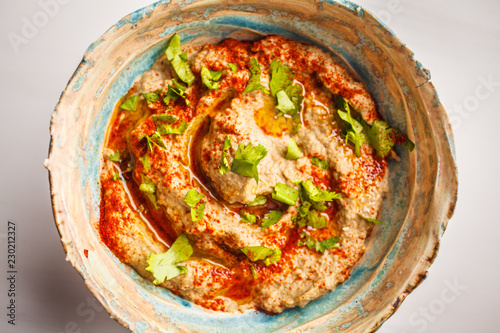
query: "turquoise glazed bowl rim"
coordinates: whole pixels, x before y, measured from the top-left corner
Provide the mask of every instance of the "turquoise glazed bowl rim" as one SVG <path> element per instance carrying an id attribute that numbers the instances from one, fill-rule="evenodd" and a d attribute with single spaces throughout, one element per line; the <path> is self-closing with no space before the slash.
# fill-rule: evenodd
<path id="1" fill-rule="evenodd" d="M 405 298 L 424 278 L 437 253 L 439 242 L 455 207 L 457 188 L 457 181 L 452 132 L 446 113 L 430 80 L 430 75 L 391 31 L 369 13 L 351 2 L 301 0 L 289 1 L 238 1 L 226 6 L 222 1 L 205 0 L 175 1 L 157 2 L 126 16 L 90 46 L 63 94 L 52 116 L 50 152 L 45 166 L 49 169 L 54 216 L 68 259 L 84 278 L 86 284 L 115 320 L 136 332 L 248 332 L 259 332 L 312 330 L 316 332 L 337 331 L 367 332 L 374 331 L 391 316 Z M 417 148 L 410 154 L 402 149 L 396 149 L 401 161 L 390 161 L 391 190 L 381 213 L 383 219 L 390 222 L 388 228 L 376 228 L 367 242 L 367 253 L 355 267 L 349 279 L 331 293 L 301 308 L 291 309 L 273 317 L 256 311 L 240 314 L 219 313 L 202 309 L 160 288 L 156 288 L 118 260 L 100 241 L 94 225 L 99 221 L 100 192 L 98 183 L 101 153 L 111 113 L 119 99 L 131 86 L 135 78 L 150 67 L 174 32 L 178 32 L 186 43 L 216 42 L 226 37 L 236 38 L 275 34 L 315 44 L 332 53 L 355 75 L 367 85 L 377 103 L 380 112 L 388 121 L 416 142 Z"/>

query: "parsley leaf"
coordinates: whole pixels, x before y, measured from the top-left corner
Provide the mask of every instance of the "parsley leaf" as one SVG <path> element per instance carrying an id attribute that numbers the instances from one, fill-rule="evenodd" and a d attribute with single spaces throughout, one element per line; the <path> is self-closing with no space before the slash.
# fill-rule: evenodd
<path id="1" fill-rule="evenodd" d="M 139 140 L 146 138 L 149 151 L 153 152 L 153 145 L 155 145 L 164 150 L 167 150 L 167 148 L 161 139 L 161 137 L 159 133 L 158 132 L 154 132 L 151 136 L 144 134 L 139 137 Z"/>
<path id="2" fill-rule="evenodd" d="M 265 94 L 269 94 L 269 92 L 264 86 L 260 84 L 261 73 L 261 69 L 259 64 L 256 59 L 257 58 L 252 58 L 250 62 L 250 70 L 251 74 L 252 74 L 246 87 L 243 93 L 247 93 L 256 90 L 262 90 Z"/>
<path id="3" fill-rule="evenodd" d="M 292 114 L 296 109 L 295 105 L 293 103 L 288 96 L 285 91 L 281 90 L 276 94 L 277 102 L 276 109 L 280 110 L 281 112 L 277 115 L 280 116 L 284 114 Z"/>
<path id="4" fill-rule="evenodd" d="M 282 183 L 277 183 L 272 193 L 272 198 L 276 200 L 286 204 L 290 206 L 294 206 L 297 200 L 299 193 L 299 191 L 295 189 L 294 188 Z"/>
<path id="5" fill-rule="evenodd" d="M 244 211 L 240 211 L 241 218 L 242 222 L 249 224 L 253 224 L 256 223 L 257 219 L 257 216 L 248 212 Z"/>
<path id="6" fill-rule="evenodd" d="M 251 207 L 256 206 L 258 206 L 266 204 L 267 200 L 267 197 L 262 195 L 258 195 L 252 202 L 247 204 L 247 206 Z"/>
<path id="7" fill-rule="evenodd" d="M 188 260 L 193 253 L 193 249 L 186 235 L 183 232 L 175 241 L 168 250 L 168 251 L 162 254 L 157 254 L 151 253 L 147 260 L 148 266 L 146 270 L 152 273 L 155 279 L 152 284 L 158 285 L 162 283 L 166 280 L 172 279 L 180 275 L 188 273 L 188 268 L 184 266 L 178 266 L 177 264 Z"/>
<path id="8" fill-rule="evenodd" d="M 156 186 L 154 182 L 148 177 L 143 174 L 141 174 L 141 184 L 139 188 L 144 194 L 153 204 L 156 210 L 158 207 L 156 195 Z"/>
<path id="9" fill-rule="evenodd" d="M 267 151 L 265 147 L 261 145 L 253 146 L 250 143 L 245 146 L 242 144 L 240 144 L 236 153 L 231 169 L 232 172 L 246 177 L 251 177 L 255 179 L 258 185 L 259 179 L 257 166 L 262 159 L 267 155 Z"/>
<path id="10" fill-rule="evenodd" d="M 184 82 L 189 86 L 195 81 L 195 77 L 190 68 L 189 64 L 187 60 L 187 52 L 181 53 L 180 44 L 181 40 L 179 35 L 176 32 L 171 39 L 168 47 L 165 52 L 167 59 L 171 62 L 172 66 L 180 79 Z"/>
<path id="11" fill-rule="evenodd" d="M 173 85 L 168 84 L 168 88 L 166 93 L 164 96 L 164 102 L 167 106 L 171 101 L 174 101 L 181 97 L 183 98 L 186 104 L 186 105 L 190 105 L 190 102 L 186 94 L 186 87 L 178 83 L 176 79 L 172 79 L 172 81 Z"/>
<path id="12" fill-rule="evenodd" d="M 339 247 L 339 243 L 342 239 L 340 237 L 336 237 L 328 239 L 321 241 L 315 239 L 303 231 L 300 236 L 300 240 L 296 243 L 300 247 L 306 245 L 309 249 L 313 249 L 318 252 L 323 253 L 328 249 L 335 248 Z"/>
<path id="13" fill-rule="evenodd" d="M 363 127 L 360 122 L 359 122 L 352 117 L 351 114 L 349 105 L 345 99 L 341 99 L 343 100 L 343 108 L 347 111 L 343 111 L 338 108 L 337 112 L 339 116 L 344 122 L 346 126 L 347 130 L 346 135 L 346 142 L 351 141 L 355 146 L 355 152 L 356 156 L 360 156 L 361 152 L 360 148 L 366 140 L 366 136 L 363 131 Z"/>
<path id="14" fill-rule="evenodd" d="M 113 181 L 118 181 L 116 180 L 120 179 L 120 177 L 119 172 L 116 172 L 113 176 L 113 178 L 112 176 Z"/>
<path id="15" fill-rule="evenodd" d="M 361 217 L 367 221 L 371 223 L 383 225 L 387 225 L 386 223 L 379 221 L 375 219 L 367 218 L 361 215 L 362 214 L 357 214 Z"/>
<path id="16" fill-rule="evenodd" d="M 207 68 L 204 65 L 201 70 L 201 75 L 202 81 L 208 89 L 218 89 L 219 87 L 219 81 L 223 72 L 221 71 L 212 71 Z"/>
<path id="17" fill-rule="evenodd" d="M 136 111 L 140 95 L 140 93 L 129 98 L 123 103 L 121 104 L 120 108 L 125 110 L 132 111 Z"/>
<path id="18" fill-rule="evenodd" d="M 286 155 L 285 156 L 286 159 L 292 160 L 296 160 L 302 157 L 304 155 L 303 154 L 297 145 L 297 144 L 294 139 L 290 137 Z"/>
<path id="19" fill-rule="evenodd" d="M 302 94 L 302 87 L 297 84 L 293 85 L 293 80 L 295 75 L 288 66 L 281 64 L 276 58 L 270 63 L 271 74 L 270 87 L 271 95 L 277 98 L 277 104 L 276 108 L 281 111 L 278 116 L 285 114 L 290 114 L 296 123 L 300 123 L 300 119 L 299 114 L 301 109 L 301 105 L 304 98 Z"/>
<path id="20" fill-rule="evenodd" d="M 277 262 L 281 259 L 281 249 L 273 249 L 262 246 L 248 246 L 250 247 L 245 247 L 240 250 L 253 262 L 260 260 L 262 260 L 266 266 L 268 266 Z"/>
<path id="21" fill-rule="evenodd" d="M 203 197 L 203 195 L 196 190 L 194 189 L 190 189 L 187 193 L 184 198 L 184 200 L 191 208 L 191 213 L 192 221 L 196 222 L 202 219 L 204 215 L 204 211 L 206 204 L 207 203 L 201 203 L 200 205 L 200 202 Z"/>
<path id="22" fill-rule="evenodd" d="M 147 104 L 150 104 L 159 100 L 160 98 L 159 94 L 154 92 L 149 92 L 151 93 L 144 93 L 142 94 L 146 100 Z"/>
<path id="23" fill-rule="evenodd" d="M 149 172 L 149 156 L 147 152 L 144 156 L 139 158 L 139 159 L 142 163 L 145 171 L 148 172 Z"/>
<path id="24" fill-rule="evenodd" d="M 237 65 L 232 63 L 228 63 L 228 67 L 234 72 L 232 73 L 237 73 L 238 69 L 238 66 Z"/>
<path id="25" fill-rule="evenodd" d="M 222 163 L 219 169 L 220 174 L 223 175 L 227 173 L 229 169 L 229 163 L 227 159 L 227 158 L 229 155 L 229 148 L 231 147 L 231 143 L 230 139 L 226 134 L 225 138 L 222 153 Z"/>
<path id="26" fill-rule="evenodd" d="M 107 158 L 111 161 L 116 162 L 120 162 L 121 160 L 121 156 L 119 155 L 121 155 L 119 151 L 117 151 L 115 152 Z"/>
<path id="27" fill-rule="evenodd" d="M 317 187 L 309 180 L 305 181 L 301 181 L 300 183 L 303 190 L 303 194 L 306 200 L 316 202 L 331 201 L 334 199 L 338 199 L 343 195 L 335 192 L 331 192 L 327 190 L 323 190 Z"/>
<path id="28" fill-rule="evenodd" d="M 310 157 L 311 164 L 317 166 L 323 170 L 325 170 L 329 169 L 329 164 L 326 160 L 322 160 L 317 157 Z"/>
<path id="29" fill-rule="evenodd" d="M 174 116 L 164 114 L 162 115 L 154 115 L 152 118 L 155 123 L 157 127 L 157 132 L 161 135 L 176 134 L 178 135 L 183 133 L 188 127 L 188 121 L 181 121 L 177 127 L 173 127 L 173 124 L 178 121 L 178 118 Z"/>
<path id="30" fill-rule="evenodd" d="M 271 210 L 270 212 L 265 215 L 262 221 L 262 225 L 261 223 L 262 230 L 264 230 L 273 225 L 277 223 L 282 214 L 282 212 L 280 211 Z"/>
<path id="31" fill-rule="evenodd" d="M 401 135 L 397 129 L 390 128 L 388 124 L 384 121 L 376 120 L 371 127 L 366 122 L 362 121 L 362 124 L 365 130 L 368 141 L 371 146 L 376 150 L 378 155 L 383 158 L 387 156 L 395 144 L 398 143 L 407 147 L 410 152 L 415 148 L 415 144 L 407 138 Z"/>

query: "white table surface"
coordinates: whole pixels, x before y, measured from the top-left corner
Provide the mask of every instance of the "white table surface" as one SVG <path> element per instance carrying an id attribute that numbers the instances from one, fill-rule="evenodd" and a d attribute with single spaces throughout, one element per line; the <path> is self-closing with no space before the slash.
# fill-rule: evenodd
<path id="1" fill-rule="evenodd" d="M 125 15 L 150 3 L 146 0 L 59 0 L 57 11 L 21 44 L 14 46 L 9 40 L 9 32 L 21 35 L 25 20 L 32 21 L 42 10 L 42 4 L 51 0 L 2 1 L 0 7 L 0 148 L 2 154 L 0 165 L 0 332 L 124 332 L 128 331 L 110 318 L 86 287 L 76 270 L 67 262 L 53 220 L 49 192 L 48 175 L 42 164 L 48 153 L 50 116 L 62 92 L 89 44 Z M 500 109 L 500 0 L 462 1 L 358 0 L 361 5 L 384 20 L 432 74 L 432 79 L 453 122 L 459 175 L 459 198 L 455 213 L 444 236 L 439 254 L 426 279 L 403 303 L 399 310 L 379 330 L 384 333 L 445 332 L 500 332 L 500 218 L 497 209 L 500 205 L 499 155 Z M 18 237 L 17 326 L 7 325 L 6 237 L 8 219 L 17 222 Z"/>

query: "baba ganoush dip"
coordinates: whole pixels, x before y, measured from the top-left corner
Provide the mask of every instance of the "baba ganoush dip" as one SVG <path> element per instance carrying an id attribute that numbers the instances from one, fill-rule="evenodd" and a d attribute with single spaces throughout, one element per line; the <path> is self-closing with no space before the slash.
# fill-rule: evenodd
<path id="1" fill-rule="evenodd" d="M 388 189 L 387 159 L 394 144 L 405 144 L 411 151 L 413 144 L 379 117 L 374 101 L 363 84 L 357 81 L 329 54 L 315 47 L 278 36 L 269 36 L 257 41 L 224 40 L 220 43 L 193 47 L 182 47 L 177 33 L 171 39 L 165 52 L 118 103 L 108 130 L 101 171 L 101 218 L 97 226 L 102 240 L 117 257 L 153 283 L 208 309 L 229 312 L 257 309 L 269 313 L 279 313 L 288 308 L 302 306 L 326 294 L 348 278 L 352 268 L 365 252 L 365 241 L 375 224 Z"/>

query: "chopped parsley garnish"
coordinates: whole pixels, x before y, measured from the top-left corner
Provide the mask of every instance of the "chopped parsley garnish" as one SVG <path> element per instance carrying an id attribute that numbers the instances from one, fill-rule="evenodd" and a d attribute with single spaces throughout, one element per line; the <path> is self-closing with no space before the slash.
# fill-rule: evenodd
<path id="1" fill-rule="evenodd" d="M 317 166 L 323 170 L 325 170 L 329 169 L 329 164 L 326 160 L 322 160 L 317 157 L 310 157 L 311 164 Z"/>
<path id="2" fill-rule="evenodd" d="M 144 156 L 139 158 L 140 161 L 142 162 L 144 170 L 147 172 L 149 172 L 149 155 L 147 152 Z"/>
<path id="3" fill-rule="evenodd" d="M 267 200 L 267 197 L 262 195 L 258 195 L 252 202 L 247 204 L 247 206 L 251 207 L 256 206 L 258 206 L 266 204 Z"/>
<path id="4" fill-rule="evenodd" d="M 175 127 L 172 125 L 179 120 L 177 117 L 170 115 L 163 114 L 161 115 L 154 115 L 152 118 L 157 128 L 157 132 L 161 135 L 176 134 L 178 135 L 183 133 L 188 127 L 188 121 L 182 121 Z"/>
<path id="5" fill-rule="evenodd" d="M 288 66 L 281 64 L 276 58 L 270 63 L 271 74 L 270 87 L 271 95 L 277 99 L 277 103 L 276 107 L 279 111 L 278 116 L 286 114 L 290 115 L 296 123 L 300 123 L 300 118 L 299 114 L 301 109 L 301 105 L 304 98 L 302 94 L 302 87 L 297 84 L 293 85 L 293 80 L 295 75 Z"/>
<path id="6" fill-rule="evenodd" d="M 118 151 L 115 152 L 107 158 L 111 161 L 116 162 L 120 162 L 121 160 L 121 153 Z"/>
<path id="7" fill-rule="evenodd" d="M 345 133 L 346 137 L 346 142 L 351 141 L 355 146 L 355 152 L 358 157 L 361 153 L 360 148 L 366 140 L 375 150 L 380 158 L 384 158 L 388 155 L 395 144 L 400 144 L 406 146 L 410 152 L 414 149 L 415 145 L 412 141 L 400 134 L 400 132 L 396 129 L 390 128 L 386 122 L 381 120 L 375 120 L 371 127 L 365 120 L 360 117 L 356 119 L 352 117 L 350 107 L 346 100 L 339 95 L 333 106 L 337 108 L 337 113 L 344 122 L 346 129 Z"/>
<path id="8" fill-rule="evenodd" d="M 314 249 L 318 252 L 323 253 L 328 249 L 335 248 L 339 247 L 339 243 L 342 239 L 340 237 L 336 237 L 328 239 L 321 241 L 316 240 L 308 234 L 303 231 L 300 236 L 300 240 L 298 241 L 297 246 L 306 246 L 310 249 Z"/>
<path id="9" fill-rule="evenodd" d="M 118 181 L 116 180 L 120 179 L 120 177 L 119 172 L 116 172 L 113 176 L 113 178 L 112 176 L 113 181 Z"/>
<path id="10" fill-rule="evenodd" d="M 356 120 L 352 117 L 349 105 L 345 99 L 342 99 L 343 103 L 343 107 L 345 111 L 338 109 L 337 112 L 340 118 L 343 120 L 346 127 L 346 142 L 351 141 L 355 146 L 355 152 L 356 156 L 360 156 L 361 154 L 360 148 L 366 140 L 366 136 L 363 131 L 363 127 L 360 122 Z"/>
<path id="11" fill-rule="evenodd" d="M 141 94 L 136 94 L 138 95 L 134 95 L 126 100 L 125 102 L 121 104 L 120 108 L 125 110 L 132 111 L 136 111 L 140 95 Z"/>
<path id="12" fill-rule="evenodd" d="M 281 259 L 281 249 L 273 249 L 262 246 L 248 246 L 250 247 L 245 247 L 240 250 L 253 262 L 261 260 L 266 266 L 268 266 L 277 262 Z"/>
<path id="13" fill-rule="evenodd" d="M 294 139 L 290 137 L 286 155 L 285 156 L 286 159 L 292 160 L 296 160 L 302 157 L 303 155 Z"/>
<path id="14" fill-rule="evenodd" d="M 141 184 L 139 188 L 144 194 L 153 204 L 156 210 L 158 207 L 156 195 L 156 186 L 154 182 L 148 177 L 143 174 L 141 174 Z"/>
<path id="15" fill-rule="evenodd" d="M 267 151 L 265 147 L 261 145 L 254 146 L 250 143 L 245 146 L 242 144 L 240 144 L 234 158 L 231 169 L 232 172 L 246 177 L 251 177 L 255 179 L 258 185 L 259 179 L 257 166 L 262 159 L 267 155 Z"/>
<path id="16" fill-rule="evenodd" d="M 159 94 L 154 92 L 149 92 L 151 93 L 144 93 L 142 94 L 146 100 L 147 104 L 150 104 L 155 102 L 159 100 L 160 99 L 160 95 Z"/>
<path id="17" fill-rule="evenodd" d="M 379 221 L 378 220 L 365 217 L 360 214 L 357 214 L 361 217 L 367 221 L 374 224 L 385 225 L 386 225 L 386 223 Z"/>
<path id="18" fill-rule="evenodd" d="M 222 160 L 220 168 L 219 166 L 219 171 L 221 175 L 223 175 L 227 173 L 229 169 L 229 163 L 227 157 L 228 159 L 229 153 L 229 149 L 231 146 L 231 142 L 229 136 L 225 135 L 224 143 L 222 153 Z"/>
<path id="19" fill-rule="evenodd" d="M 242 222 L 249 224 L 253 224 L 256 223 L 257 219 L 257 216 L 248 212 L 244 211 L 240 211 L 241 218 Z"/>
<path id="20" fill-rule="evenodd" d="M 282 183 L 277 183 L 272 193 L 272 198 L 276 200 L 286 204 L 290 206 L 294 206 L 297 200 L 299 193 L 299 191 L 295 189 L 294 188 Z"/>
<path id="21" fill-rule="evenodd" d="M 168 84 L 168 88 L 166 93 L 164 96 L 164 102 L 167 106 L 171 101 L 174 101 L 181 97 L 183 98 L 186 104 L 186 105 L 190 105 L 190 102 L 186 94 L 186 87 L 185 87 L 177 82 L 177 80 L 173 79 L 172 80 L 173 85 Z"/>
<path id="22" fill-rule="evenodd" d="M 228 67 L 234 72 L 232 73 L 237 73 L 238 69 L 238 66 L 237 65 L 232 63 L 228 63 Z"/>
<path id="23" fill-rule="evenodd" d="M 148 266 L 146 270 L 152 273 L 155 279 L 152 283 L 156 285 L 162 284 L 165 280 L 169 280 L 181 275 L 188 273 L 188 268 L 184 266 L 178 266 L 177 264 L 188 260 L 193 253 L 193 249 L 186 235 L 183 232 L 174 242 L 167 252 L 160 254 L 151 253 L 147 260 Z"/>
<path id="24" fill-rule="evenodd" d="M 252 58 L 250 62 L 250 70 L 251 74 L 252 74 L 246 87 L 243 93 L 247 93 L 256 90 L 260 90 L 264 92 L 265 94 L 269 94 L 269 91 L 264 86 L 260 84 L 261 73 L 261 69 L 259 64 L 256 59 L 257 58 Z"/>
<path id="25" fill-rule="evenodd" d="M 282 214 L 282 212 L 280 211 L 271 210 L 270 212 L 265 215 L 262 221 L 262 225 L 261 223 L 262 230 L 264 230 L 273 225 L 277 223 Z"/>
<path id="26" fill-rule="evenodd" d="M 315 186 L 310 179 L 306 181 L 301 181 L 300 183 L 303 190 L 301 199 L 306 199 L 307 201 L 318 202 L 331 201 L 334 199 L 339 199 L 342 195 L 342 194 L 325 190 L 319 189 L 321 188 Z"/>
<path id="27" fill-rule="evenodd" d="M 212 71 L 207 68 L 204 65 L 201 70 L 201 75 L 202 81 L 207 88 L 212 89 L 218 89 L 219 87 L 219 81 L 223 72 L 221 71 Z"/>
<path id="28" fill-rule="evenodd" d="M 161 137 L 159 133 L 158 132 L 154 132 L 151 136 L 149 135 L 144 134 L 139 137 L 139 140 L 146 138 L 147 146 L 148 148 L 152 153 L 153 149 L 153 145 L 155 145 L 164 150 L 167 150 L 167 148 L 161 139 Z"/>
<path id="29" fill-rule="evenodd" d="M 207 203 L 200 203 L 203 197 L 203 195 L 196 190 L 194 189 L 190 189 L 184 198 L 184 200 L 188 205 L 191 209 L 191 213 L 192 221 L 196 222 L 202 219 L 204 215 L 204 211 L 206 204 Z"/>
<path id="30" fill-rule="evenodd" d="M 182 53 L 180 48 L 181 42 L 180 36 L 176 32 L 171 39 L 168 47 L 165 52 L 167 58 L 171 63 L 175 71 L 179 78 L 189 86 L 195 81 L 195 77 L 190 68 L 189 64 L 187 60 L 187 52 Z"/>

